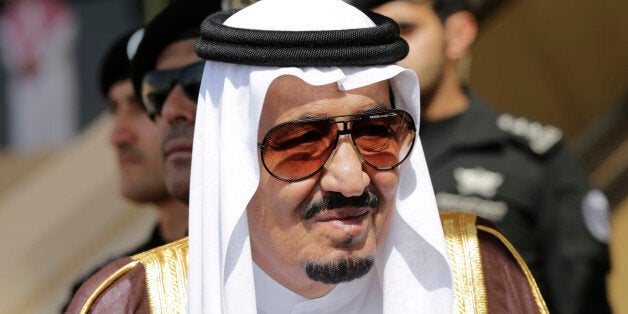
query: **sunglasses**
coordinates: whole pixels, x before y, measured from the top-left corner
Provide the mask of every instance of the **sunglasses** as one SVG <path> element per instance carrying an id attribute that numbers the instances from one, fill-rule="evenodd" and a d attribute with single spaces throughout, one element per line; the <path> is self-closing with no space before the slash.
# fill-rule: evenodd
<path id="1" fill-rule="evenodd" d="M 169 94 L 177 84 L 181 85 L 185 95 L 196 103 L 197 98 L 199 93 L 201 80 L 204 67 L 204 62 L 199 62 L 184 67 L 167 70 L 157 70 L 149 72 L 145 75 L 142 81 L 142 100 L 144 107 L 151 117 L 159 115 Z"/>
<path id="2" fill-rule="evenodd" d="M 382 111 L 329 117 L 325 118 L 294 121 L 279 124 L 270 129 L 263 139 L 262 143 L 258 143 L 264 168 L 274 177 L 283 181 L 292 182 L 307 179 L 321 170 L 327 162 L 336 148 L 340 135 L 351 135 L 352 143 L 361 161 L 378 170 L 390 170 L 402 163 L 409 155 L 412 149 L 416 135 L 416 127 L 410 114 L 402 110 L 393 109 Z"/>

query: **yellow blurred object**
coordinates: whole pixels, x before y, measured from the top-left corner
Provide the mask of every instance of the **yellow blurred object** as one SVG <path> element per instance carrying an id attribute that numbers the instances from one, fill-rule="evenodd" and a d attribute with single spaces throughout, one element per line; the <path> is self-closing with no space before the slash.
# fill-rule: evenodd
<path id="1" fill-rule="evenodd" d="M 0 194 L 4 192 L 5 189 L 10 188 L 11 185 L 15 183 L 15 180 L 22 177 L 38 166 L 48 158 L 52 154 L 50 153 L 28 155 L 4 153 L 0 153 L 0 173 L 2 174 L 0 177 Z"/>
<path id="2" fill-rule="evenodd" d="M 627 196 L 614 211 L 611 218 L 612 228 L 612 232 L 610 244 L 611 264 L 611 272 L 608 280 L 609 296 L 614 313 L 623 314 L 628 314 L 628 298 L 625 297 L 628 290 L 628 200 Z"/>

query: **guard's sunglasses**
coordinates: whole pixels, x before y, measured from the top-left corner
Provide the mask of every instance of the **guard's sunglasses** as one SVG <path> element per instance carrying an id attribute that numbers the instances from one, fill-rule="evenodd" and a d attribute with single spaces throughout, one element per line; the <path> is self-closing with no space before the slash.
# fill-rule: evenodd
<path id="1" fill-rule="evenodd" d="M 142 101 L 145 109 L 151 117 L 160 115 L 164 104 L 169 94 L 176 85 L 180 84 L 186 96 L 195 103 L 197 102 L 204 65 L 204 62 L 199 62 L 184 67 L 167 70 L 156 70 L 146 73 L 142 81 Z"/>
<path id="2" fill-rule="evenodd" d="M 264 137 L 262 143 L 258 143 L 261 153 L 261 160 L 267 171 L 274 177 L 280 180 L 291 182 L 303 180 L 312 176 L 321 170 L 329 159 L 336 147 L 340 136 L 350 134 L 353 145 L 361 161 L 378 170 L 390 170 L 402 163 L 409 155 L 414 143 L 416 128 L 413 120 L 409 113 L 396 109 L 305 120 L 291 121 L 274 126 Z"/>

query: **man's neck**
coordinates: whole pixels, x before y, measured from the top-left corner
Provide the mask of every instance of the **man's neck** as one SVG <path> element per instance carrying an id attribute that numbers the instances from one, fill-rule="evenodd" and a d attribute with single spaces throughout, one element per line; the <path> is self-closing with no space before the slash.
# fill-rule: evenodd
<path id="1" fill-rule="evenodd" d="M 168 242 L 171 242 L 182 238 L 186 235 L 188 228 L 188 207 L 184 204 L 174 199 L 169 199 L 155 204 L 159 218 L 159 230 L 162 238 Z"/>
<path id="2" fill-rule="evenodd" d="M 433 122 L 443 120 L 459 114 L 465 111 L 469 104 L 469 99 L 464 91 L 455 65 L 449 63 L 446 67 L 443 73 L 443 78 L 430 96 L 422 99 L 428 103 L 422 104 L 421 117 L 422 121 Z"/>

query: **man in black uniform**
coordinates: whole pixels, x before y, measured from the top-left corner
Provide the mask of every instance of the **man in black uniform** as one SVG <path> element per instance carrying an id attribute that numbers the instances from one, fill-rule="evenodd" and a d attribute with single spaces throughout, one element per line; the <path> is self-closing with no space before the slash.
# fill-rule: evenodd
<path id="1" fill-rule="evenodd" d="M 188 206 L 172 197 L 168 192 L 165 185 L 161 142 L 165 135 L 164 126 L 159 126 L 149 119 L 136 97 L 130 77 L 131 66 L 129 57 L 134 51 L 142 37 L 143 29 L 123 35 L 117 39 L 105 55 L 102 62 L 99 79 L 100 90 L 107 103 L 113 121 L 109 139 L 111 145 L 115 151 L 120 178 L 121 194 L 127 199 L 134 202 L 153 204 L 158 214 L 158 219 L 149 238 L 131 250 L 119 255 L 124 256 L 137 254 L 182 238 L 187 234 Z M 81 284 L 102 267 L 107 264 L 110 260 L 97 267 L 77 281 L 73 286 L 71 296 L 77 291 Z"/>
<path id="2" fill-rule="evenodd" d="M 560 129 L 523 118 L 496 112 L 463 84 L 460 62 L 464 58 L 475 39 L 478 22 L 462 0 L 414 1 L 353 0 L 354 5 L 391 17 L 400 25 L 402 37 L 411 45 L 409 55 L 399 63 L 417 72 L 421 86 L 422 106 L 420 134 L 440 210 L 464 210 L 494 221 L 522 254 L 537 280 L 551 312 L 564 313 L 599 313 L 610 312 L 606 294 L 605 277 L 609 267 L 607 244 L 609 234 L 608 205 L 603 194 L 591 188 L 586 175 L 575 158 L 566 150 Z"/>
<path id="3" fill-rule="evenodd" d="M 140 41 L 129 34 L 117 41 L 104 58 L 100 77 L 102 94 L 108 99 L 115 122 L 110 141 L 119 155 L 122 179 L 123 193 L 129 199 L 140 202 L 152 202 L 132 197 L 129 192 L 135 184 L 129 184 L 139 181 L 148 186 L 158 185 L 163 199 L 175 204 L 177 208 L 158 208 L 160 220 L 149 240 L 139 247 L 119 256 L 131 256 L 179 239 L 187 235 L 188 225 L 188 206 L 191 153 L 194 128 L 196 104 L 204 63 L 195 55 L 193 46 L 200 34 L 200 26 L 205 17 L 221 8 L 219 1 L 180 0 L 169 5 L 141 30 Z M 149 142 L 153 151 L 145 155 L 157 160 L 156 166 L 141 173 L 128 167 L 140 168 L 131 153 L 137 150 L 139 138 L 143 142 Z M 133 80 L 147 79 L 154 84 L 148 96 L 151 106 L 148 115 L 141 103 Z M 73 295 L 85 280 L 98 271 L 100 266 L 78 283 L 73 290 Z M 173 235 L 163 231 L 171 230 L 175 224 L 177 233 Z M 134 181 L 129 180 L 134 172 L 138 172 Z"/>

